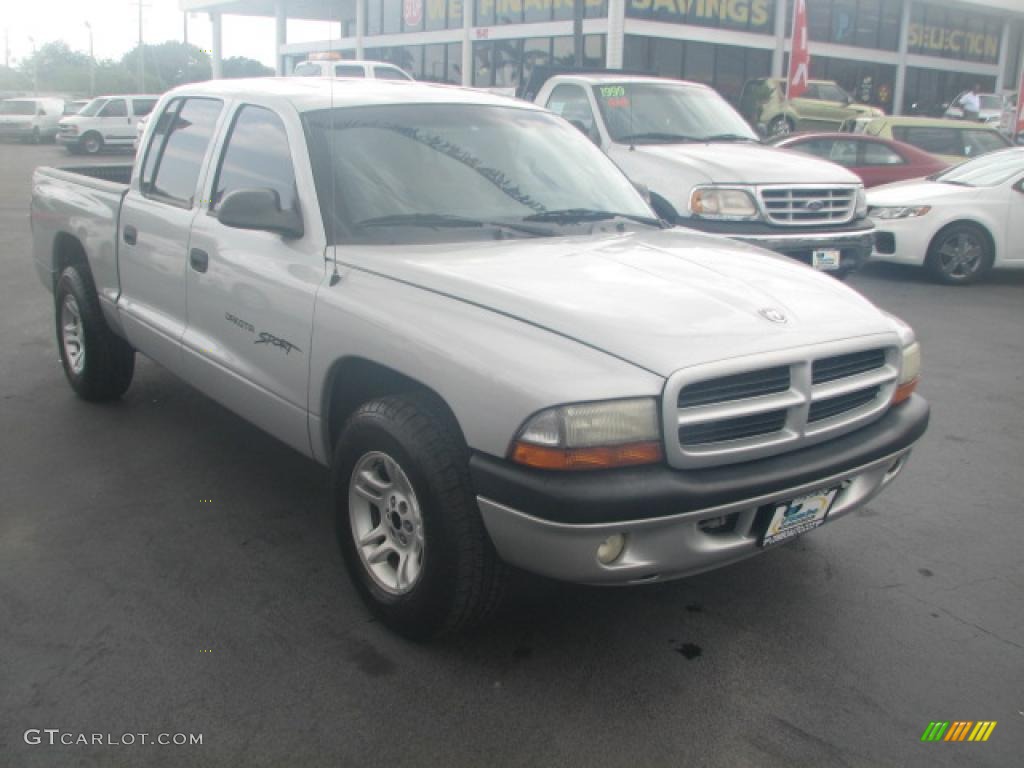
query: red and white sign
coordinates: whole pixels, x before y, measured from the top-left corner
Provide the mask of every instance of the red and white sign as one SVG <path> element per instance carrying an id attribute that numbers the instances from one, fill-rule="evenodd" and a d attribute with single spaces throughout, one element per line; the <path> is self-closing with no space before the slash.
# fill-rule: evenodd
<path id="1" fill-rule="evenodd" d="M 1016 124 L 1014 132 L 1014 135 L 1024 132 L 1024 70 L 1022 70 L 1017 102 L 1018 108 L 1016 119 Z"/>
<path id="2" fill-rule="evenodd" d="M 421 25 L 423 18 L 423 0 L 403 0 L 403 19 L 405 27 L 417 27 Z"/>
<path id="3" fill-rule="evenodd" d="M 788 80 L 787 81 L 787 99 L 799 98 L 807 89 L 808 84 L 810 57 L 808 43 L 806 11 L 806 0 L 796 0 L 794 8 L 793 26 L 791 37 L 791 49 Z"/>

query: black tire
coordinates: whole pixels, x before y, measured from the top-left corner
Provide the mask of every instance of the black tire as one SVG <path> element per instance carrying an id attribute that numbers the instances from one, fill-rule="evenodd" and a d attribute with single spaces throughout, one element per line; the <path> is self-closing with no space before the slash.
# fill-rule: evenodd
<path id="1" fill-rule="evenodd" d="M 72 388 L 78 396 L 87 401 L 106 401 L 119 398 L 129 387 L 134 373 L 134 349 L 125 341 L 111 331 L 103 315 L 91 276 L 80 267 L 72 266 L 64 270 L 58 280 L 55 292 L 55 322 L 59 355 L 66 376 Z M 70 305 L 65 315 L 65 306 L 71 304 L 79 317 L 77 347 L 84 353 L 79 360 L 76 354 L 76 344 L 67 340 L 67 321 L 72 310 Z"/>
<path id="2" fill-rule="evenodd" d="M 501 562 L 485 529 L 471 485 L 468 468 L 469 453 L 456 426 L 440 404 L 423 392 L 381 398 L 364 404 L 350 417 L 339 436 L 332 462 L 331 485 L 339 545 L 352 581 L 364 602 L 385 625 L 409 639 L 426 640 L 471 626 L 486 618 L 500 603 L 509 568 Z M 354 471 L 370 456 L 382 453 L 395 461 L 411 485 L 422 524 L 423 550 L 417 577 L 405 593 L 395 594 L 382 587 L 357 549 L 348 499 Z M 395 514 L 384 511 L 380 526 Z"/>
<path id="3" fill-rule="evenodd" d="M 786 136 L 795 132 L 795 125 L 790 119 L 782 115 L 779 115 L 771 120 L 768 126 L 768 133 L 769 137 Z"/>
<path id="4" fill-rule="evenodd" d="M 971 223 L 963 222 L 950 225 L 940 231 L 933 239 L 929 246 L 924 266 L 937 282 L 949 285 L 966 285 L 974 282 L 991 268 L 994 260 L 994 254 L 989 235 L 982 227 Z"/>
<path id="5" fill-rule="evenodd" d="M 90 131 L 81 138 L 79 144 L 80 149 L 87 154 L 97 154 L 102 151 L 104 144 L 102 136 L 94 131 Z"/>

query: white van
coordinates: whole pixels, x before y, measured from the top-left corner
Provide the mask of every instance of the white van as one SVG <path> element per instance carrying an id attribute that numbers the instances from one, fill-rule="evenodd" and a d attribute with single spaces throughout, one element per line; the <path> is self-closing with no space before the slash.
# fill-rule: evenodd
<path id="1" fill-rule="evenodd" d="M 53 141 L 58 131 L 58 124 L 64 111 L 64 100 L 52 98 L 20 97 L 0 101 L 0 138 L 8 139 L 13 138 L 38 143 L 44 140 Z"/>
<path id="2" fill-rule="evenodd" d="M 319 60 L 307 60 L 296 65 L 292 73 L 295 76 L 350 78 L 388 79 L 393 80 L 415 80 L 412 76 L 393 64 L 377 61 L 357 60 L 321 59 Z"/>
<path id="3" fill-rule="evenodd" d="M 96 97 L 76 114 L 61 119 L 57 140 L 72 153 L 86 152 L 94 155 L 106 147 L 131 147 L 136 138 L 138 122 L 150 113 L 160 96 L 140 94 L 127 94 Z"/>

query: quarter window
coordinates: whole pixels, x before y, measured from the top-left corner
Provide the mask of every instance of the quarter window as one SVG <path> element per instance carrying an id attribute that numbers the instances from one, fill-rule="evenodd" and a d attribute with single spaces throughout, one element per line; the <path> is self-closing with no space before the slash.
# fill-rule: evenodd
<path id="1" fill-rule="evenodd" d="M 144 167 L 142 190 L 145 194 L 164 199 L 185 207 L 191 207 L 204 159 L 222 107 L 222 101 L 205 98 L 189 98 L 174 102 L 162 115 L 154 131 Z M 152 164 L 149 158 L 159 152 Z"/>
<path id="2" fill-rule="evenodd" d="M 240 189 L 266 188 L 275 191 L 279 196 L 281 208 L 285 210 L 297 208 L 297 196 L 294 170 L 284 125 L 276 114 L 266 108 L 244 105 L 238 112 L 228 138 L 215 184 L 211 210 L 216 209 L 227 194 Z"/>

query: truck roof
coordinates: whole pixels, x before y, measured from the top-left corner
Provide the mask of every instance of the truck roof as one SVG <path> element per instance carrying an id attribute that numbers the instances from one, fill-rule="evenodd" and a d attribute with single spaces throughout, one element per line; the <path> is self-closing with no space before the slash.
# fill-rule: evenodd
<path id="1" fill-rule="evenodd" d="M 202 95 L 288 104 L 300 112 L 337 107 L 370 106 L 375 105 L 429 103 L 488 105 L 535 109 L 540 109 L 528 103 L 463 87 L 411 81 L 367 79 L 363 80 L 340 80 L 329 78 L 290 77 L 259 78 L 214 80 L 180 86 L 168 92 L 169 95 Z"/>
<path id="2" fill-rule="evenodd" d="M 618 83 L 670 83 L 708 90 L 711 88 L 705 84 L 673 78 L 650 75 L 620 74 L 612 72 L 591 73 L 581 72 L 567 72 L 565 73 L 554 73 L 547 79 L 571 79 L 595 83 L 613 82 Z"/>

